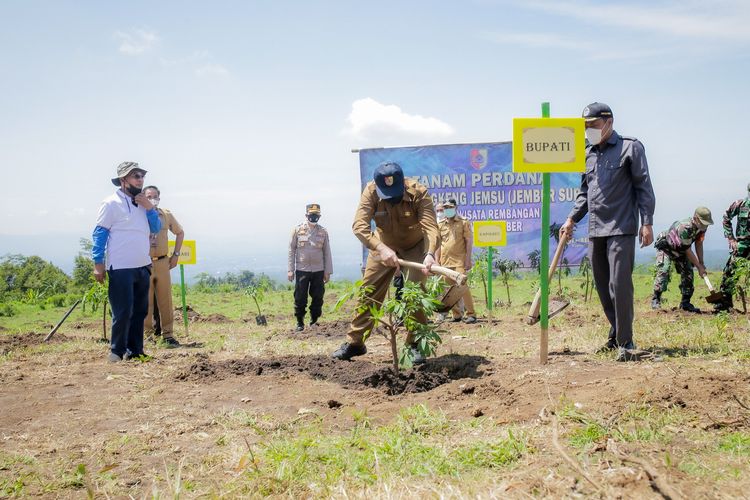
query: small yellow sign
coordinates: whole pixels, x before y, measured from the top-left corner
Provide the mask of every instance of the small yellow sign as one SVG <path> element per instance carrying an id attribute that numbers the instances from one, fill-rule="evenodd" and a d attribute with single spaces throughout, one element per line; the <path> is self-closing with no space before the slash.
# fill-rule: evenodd
<path id="1" fill-rule="evenodd" d="M 473 221 L 473 237 L 474 247 L 504 246 L 507 244 L 507 221 L 494 221 L 488 220 L 486 221 Z"/>
<path id="2" fill-rule="evenodd" d="M 583 172 L 585 168 L 585 122 L 583 118 L 513 118 L 513 171 L 527 173 L 542 173 Z"/>
<path id="3" fill-rule="evenodd" d="M 177 263 L 183 265 L 196 264 L 197 257 L 196 252 L 196 240 L 183 240 L 180 251 L 180 255 Z M 175 241 L 168 241 L 168 254 L 170 258 L 174 251 Z"/>

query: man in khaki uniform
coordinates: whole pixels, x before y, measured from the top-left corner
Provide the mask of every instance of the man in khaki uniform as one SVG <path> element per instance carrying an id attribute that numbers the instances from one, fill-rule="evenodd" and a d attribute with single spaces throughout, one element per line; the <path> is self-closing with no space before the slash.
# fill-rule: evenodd
<path id="1" fill-rule="evenodd" d="M 150 255 L 152 263 L 152 270 L 149 294 L 148 313 L 145 319 L 144 329 L 162 337 L 168 348 L 180 347 L 179 343 L 174 337 L 173 333 L 174 315 L 172 297 L 170 270 L 176 267 L 184 237 L 183 229 L 171 212 L 158 207 L 160 199 L 160 190 L 155 186 L 148 186 L 143 190 L 146 196 L 157 209 L 162 229 L 157 233 L 150 233 Z M 168 258 L 168 230 L 175 234 L 175 246 L 173 255 Z"/>
<path id="2" fill-rule="evenodd" d="M 294 228 L 291 235 L 288 256 L 288 277 L 289 281 L 295 280 L 294 298 L 295 302 L 295 314 L 297 321 L 296 331 L 304 331 L 304 318 L 306 310 L 308 293 L 311 298 L 310 313 L 311 317 L 310 326 L 314 326 L 321 315 L 324 295 L 324 284 L 328 282 L 333 271 L 331 252 L 328 233 L 324 227 L 318 224 L 321 215 L 320 204 L 307 204 L 306 209 L 306 222 Z"/>
<path id="3" fill-rule="evenodd" d="M 437 255 L 437 259 L 441 266 L 448 268 L 463 274 L 470 269 L 472 264 L 471 259 L 473 239 L 471 223 L 457 214 L 456 201 L 451 199 L 436 208 L 441 239 L 441 245 Z M 476 323 L 476 319 L 473 298 L 468 288 L 462 300 L 466 311 L 465 323 Z M 460 303 L 454 306 L 452 310 L 453 322 L 462 321 Z"/>
<path id="4" fill-rule="evenodd" d="M 439 233 L 433 204 L 426 187 L 413 180 L 405 180 L 401 167 L 394 163 L 384 163 L 375 170 L 374 180 L 368 183 L 363 190 L 353 225 L 354 235 L 370 250 L 363 279 L 363 287 L 373 286 L 373 290 L 366 301 L 383 302 L 393 276 L 399 267 L 398 258 L 410 261 L 423 262 L 428 271 L 435 262 L 435 254 L 439 245 Z M 365 333 L 373 329 L 373 320 L 368 309 L 354 316 L 348 333 L 349 341 L 332 354 L 334 358 L 346 360 L 367 353 L 364 341 Z M 411 281 L 424 282 L 428 273 L 411 270 L 406 271 L 406 278 Z M 416 347 L 412 346 L 414 364 L 424 363 L 425 359 Z M 426 324 L 427 318 L 422 314 L 414 319 Z M 413 344 L 413 335 L 407 335 L 407 345 Z M 373 219 L 377 227 L 374 233 L 370 227 Z"/>

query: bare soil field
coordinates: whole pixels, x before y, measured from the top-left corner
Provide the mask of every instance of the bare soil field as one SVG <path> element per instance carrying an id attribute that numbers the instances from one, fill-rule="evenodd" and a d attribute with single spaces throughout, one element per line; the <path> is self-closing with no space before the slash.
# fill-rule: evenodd
<path id="1" fill-rule="evenodd" d="M 390 497 L 465 498 L 471 497 L 734 498 L 750 496 L 750 381 L 747 319 L 737 314 L 719 320 L 709 315 L 640 311 L 636 329 L 640 345 L 656 354 L 650 360 L 627 363 L 612 362 L 612 355 L 594 353 L 607 334 L 597 307 L 578 305 L 552 321 L 549 364 L 538 364 L 538 327 L 525 326 L 522 306 L 473 325 L 443 322 L 443 346 L 427 364 L 395 375 L 390 368 L 390 345 L 378 334 L 368 341 L 368 354 L 348 362 L 333 360 L 329 354 L 345 339 L 346 319 L 336 319 L 294 333 L 290 321 L 272 320 L 268 329 L 220 315 L 193 316 L 190 338 L 197 347 L 172 349 L 147 341 L 148 362 L 106 363 L 107 345 L 100 341 L 101 323 L 73 322 L 43 344 L 44 331 L 0 335 L 0 496 L 101 497 Z M 430 466 L 413 451 L 414 439 L 446 454 L 441 466 Z M 395 433 L 400 440 L 363 458 L 373 444 Z M 335 451 L 347 463 L 339 464 L 322 450 L 341 439 L 348 443 Z M 495 444 L 513 442 L 513 453 L 501 457 Z M 728 344 L 716 337 L 722 322 Z M 685 334 L 706 336 L 698 344 Z M 364 465 L 355 471 L 352 464 L 360 459 Z M 397 454 L 400 466 L 390 467 Z M 294 445 L 296 452 L 280 456 Z"/>

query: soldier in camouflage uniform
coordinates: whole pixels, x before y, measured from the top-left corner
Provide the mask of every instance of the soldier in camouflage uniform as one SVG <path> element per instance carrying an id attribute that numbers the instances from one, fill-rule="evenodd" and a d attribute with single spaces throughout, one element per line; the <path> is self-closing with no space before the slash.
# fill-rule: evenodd
<path id="1" fill-rule="evenodd" d="M 724 269 L 720 290 L 725 296 L 725 301 L 714 306 L 716 311 L 729 310 L 733 307 L 732 297 L 734 292 L 734 282 L 733 277 L 737 258 L 750 258 L 750 184 L 748 184 L 748 197 L 733 202 L 723 216 L 723 224 L 724 234 L 728 241 L 730 249 L 730 254 Z M 734 217 L 737 217 L 736 228 L 733 233 L 731 222 Z"/>
<path id="2" fill-rule="evenodd" d="M 703 277 L 706 273 L 703 261 L 703 243 L 708 226 L 713 224 L 711 213 L 707 207 L 698 207 L 695 211 L 693 217 L 674 222 L 667 231 L 663 231 L 656 237 L 654 245 L 657 250 L 656 267 L 656 275 L 654 281 L 654 291 L 652 301 L 652 309 L 659 309 L 661 305 L 661 295 L 667 289 L 671 273 L 671 263 L 674 262 L 676 271 L 680 274 L 681 279 L 679 287 L 683 297 L 678 308 L 690 312 L 698 313 L 701 311 L 692 305 L 691 299 L 694 292 L 693 277 L 693 266 L 697 267 L 699 275 Z M 695 244 L 695 253 L 690 247 Z"/>

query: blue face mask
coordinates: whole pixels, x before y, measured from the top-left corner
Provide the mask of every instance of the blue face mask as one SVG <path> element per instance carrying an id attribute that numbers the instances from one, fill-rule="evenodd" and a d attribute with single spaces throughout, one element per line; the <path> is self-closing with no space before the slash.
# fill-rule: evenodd
<path id="1" fill-rule="evenodd" d="M 454 208 L 446 208 L 444 211 L 446 217 L 451 218 L 456 216 L 456 209 Z"/>

